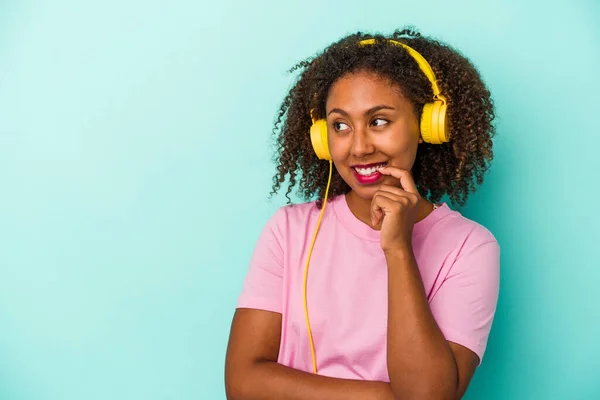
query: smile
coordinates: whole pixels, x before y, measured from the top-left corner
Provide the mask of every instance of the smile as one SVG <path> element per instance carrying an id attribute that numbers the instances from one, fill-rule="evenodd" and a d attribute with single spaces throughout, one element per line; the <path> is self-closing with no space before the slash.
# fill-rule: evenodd
<path id="1" fill-rule="evenodd" d="M 363 165 L 357 165 L 352 167 L 352 168 L 358 175 L 365 176 L 365 177 L 370 176 L 376 173 L 381 168 L 383 167 L 388 163 L 384 162 L 382 163 Z"/>

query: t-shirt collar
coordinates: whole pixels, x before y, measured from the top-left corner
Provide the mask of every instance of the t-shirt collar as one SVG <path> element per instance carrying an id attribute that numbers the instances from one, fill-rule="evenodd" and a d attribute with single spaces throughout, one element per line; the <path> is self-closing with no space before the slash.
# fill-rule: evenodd
<path id="1" fill-rule="evenodd" d="M 370 241 L 380 241 L 380 231 L 372 229 L 371 227 L 358 219 L 351 211 L 347 203 L 346 196 L 341 194 L 328 201 L 327 207 L 331 206 L 337 218 L 344 227 L 357 236 Z M 442 202 L 428 215 L 423 219 L 415 224 L 413 228 L 413 237 L 417 236 L 427 231 L 437 221 L 452 211 L 446 203 Z"/>

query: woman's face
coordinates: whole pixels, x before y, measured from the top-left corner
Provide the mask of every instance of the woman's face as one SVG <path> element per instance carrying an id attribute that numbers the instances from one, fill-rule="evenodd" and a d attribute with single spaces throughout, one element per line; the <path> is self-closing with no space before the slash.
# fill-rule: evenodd
<path id="1" fill-rule="evenodd" d="M 378 167 L 385 165 L 411 170 L 416 156 L 417 147 L 420 142 L 419 123 L 411 102 L 400 94 L 400 89 L 389 81 L 369 72 L 359 72 L 342 76 L 332 85 L 326 103 L 329 149 L 338 173 L 358 196 L 365 199 L 371 199 L 381 184 L 398 185 L 397 179 L 377 172 Z"/>

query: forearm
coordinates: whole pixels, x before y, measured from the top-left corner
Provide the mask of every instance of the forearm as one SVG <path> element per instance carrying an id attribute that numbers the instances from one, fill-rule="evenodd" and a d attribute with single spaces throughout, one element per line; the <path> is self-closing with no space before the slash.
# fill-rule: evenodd
<path id="1" fill-rule="evenodd" d="M 412 250 L 409 245 L 406 249 L 386 252 L 388 272 L 388 370 L 392 387 L 396 398 L 407 399 L 423 398 L 454 399 L 457 386 L 457 370 L 452 350 L 438 326 L 430 310 L 421 278 Z"/>
<path id="2" fill-rule="evenodd" d="M 264 361 L 255 363 L 246 369 L 239 379 L 244 380 L 236 385 L 235 393 L 228 393 L 228 400 L 330 400 L 394 400 L 390 384 L 382 382 L 341 379 L 316 375 L 295 369 L 273 362 Z"/>

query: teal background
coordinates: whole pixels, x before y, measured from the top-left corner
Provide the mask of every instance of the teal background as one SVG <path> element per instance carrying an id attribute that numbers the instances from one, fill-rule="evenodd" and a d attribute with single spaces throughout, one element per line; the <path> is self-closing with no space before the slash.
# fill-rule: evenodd
<path id="1" fill-rule="evenodd" d="M 486 356 L 469 389 L 466 399 L 600 399 L 600 315 L 597 296 L 600 279 L 598 233 L 598 139 L 600 39 L 599 1 L 380 1 L 370 4 L 357 1 L 250 2 L 240 1 L 66 1 L 2 0 L 0 8 L 0 400 L 187 399 L 224 399 L 223 366 L 230 321 L 254 243 L 265 221 L 284 201 L 283 195 L 267 200 L 274 170 L 271 159 L 271 128 L 279 103 L 295 79 L 285 70 L 343 35 L 358 30 L 388 33 L 407 24 L 456 46 L 475 62 L 493 92 L 499 116 L 494 165 L 481 189 L 461 212 L 490 228 L 502 245 L 502 279 L 499 305 Z"/>

